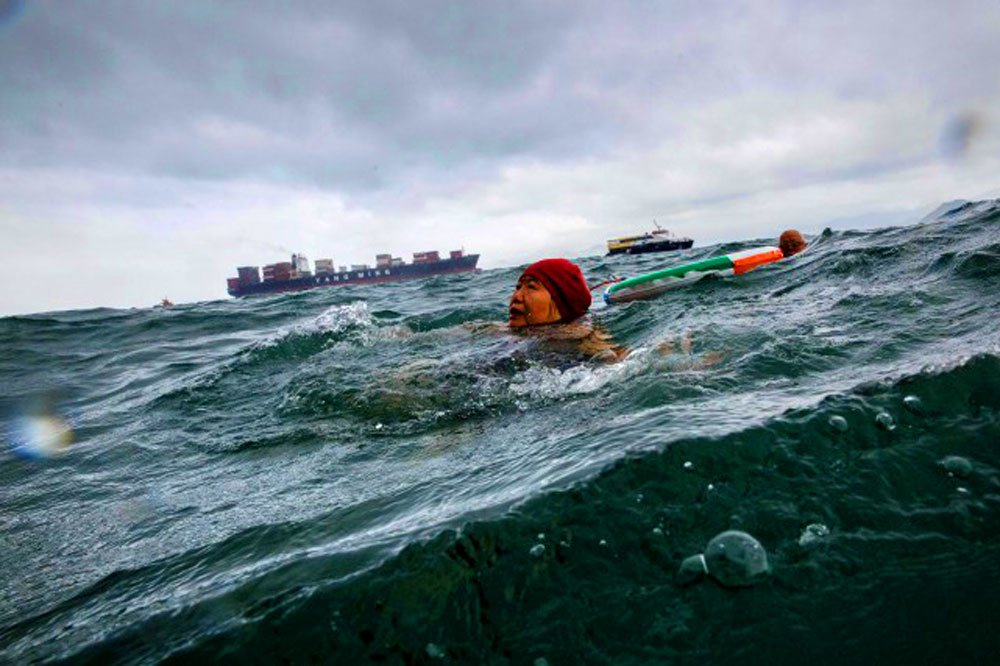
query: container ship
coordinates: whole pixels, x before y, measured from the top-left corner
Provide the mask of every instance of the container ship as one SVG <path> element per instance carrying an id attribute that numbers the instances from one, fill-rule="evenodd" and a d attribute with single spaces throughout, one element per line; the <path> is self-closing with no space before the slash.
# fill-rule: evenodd
<path id="1" fill-rule="evenodd" d="M 608 252 L 606 256 L 621 254 L 641 254 L 653 252 L 671 251 L 691 248 L 694 241 L 690 238 L 674 236 L 669 230 L 663 229 L 654 222 L 656 229 L 641 235 L 631 236 L 609 239 L 607 243 Z"/>
<path id="2" fill-rule="evenodd" d="M 479 254 L 465 254 L 463 250 L 450 251 L 448 258 L 441 258 L 438 251 L 415 252 L 412 263 L 405 263 L 403 259 L 386 254 L 376 255 L 376 265 L 359 264 L 334 266 L 332 259 L 316 259 L 314 269 L 310 270 L 308 258 L 301 254 L 293 254 L 290 261 L 265 265 L 262 270 L 257 266 L 242 266 L 237 268 L 237 277 L 227 278 L 227 291 L 231 296 L 238 297 L 356 284 L 370 284 L 415 279 L 444 274 L 476 271 Z"/>

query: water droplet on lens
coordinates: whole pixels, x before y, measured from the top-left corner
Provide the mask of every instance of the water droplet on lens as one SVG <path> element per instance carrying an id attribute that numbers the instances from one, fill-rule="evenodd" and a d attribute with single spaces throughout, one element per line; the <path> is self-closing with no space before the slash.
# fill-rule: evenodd
<path id="1" fill-rule="evenodd" d="M 730 530 L 716 536 L 707 545 L 704 555 L 709 575 L 725 586 L 735 587 L 752 585 L 769 572 L 769 566 L 765 549 L 755 538 L 745 532 Z"/>
<path id="2" fill-rule="evenodd" d="M 875 419 L 877 425 L 885 430 L 890 431 L 895 430 L 895 424 L 891 415 L 886 412 L 880 412 Z"/>
<path id="3" fill-rule="evenodd" d="M 820 523 L 806 525 L 801 535 L 798 542 L 801 547 L 808 547 L 814 545 L 829 535 L 830 532 L 828 527 Z"/>
<path id="4" fill-rule="evenodd" d="M 540 543 L 534 545 L 529 551 L 529 555 L 533 557 L 538 558 L 543 556 L 545 552 L 545 545 Z"/>
<path id="5" fill-rule="evenodd" d="M 912 412 L 918 414 L 923 413 L 923 403 L 919 397 L 912 395 L 906 395 L 903 400 L 904 406 Z"/>
<path id="6" fill-rule="evenodd" d="M 835 430 L 841 432 L 846 432 L 849 427 L 847 420 L 843 417 L 838 415 L 834 415 L 829 418 L 828 422 L 831 427 Z"/>
<path id="7" fill-rule="evenodd" d="M 947 456 L 938 462 L 949 474 L 959 478 L 966 478 L 971 475 L 973 468 L 971 462 L 966 458 L 959 456 Z"/>

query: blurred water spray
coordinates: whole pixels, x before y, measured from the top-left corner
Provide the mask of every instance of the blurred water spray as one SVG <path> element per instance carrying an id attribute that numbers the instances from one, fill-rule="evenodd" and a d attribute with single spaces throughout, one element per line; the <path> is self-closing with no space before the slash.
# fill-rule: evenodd
<path id="1" fill-rule="evenodd" d="M 74 440 L 74 433 L 71 425 L 57 410 L 55 398 L 47 397 L 37 399 L 26 409 L 12 420 L 10 443 L 14 454 L 30 459 L 48 458 L 59 454 L 68 449 Z"/>
<path id="2" fill-rule="evenodd" d="M 956 160 L 963 158 L 968 152 L 974 140 L 981 134 L 984 122 L 981 116 L 972 111 L 966 111 L 955 116 L 946 121 L 941 130 L 938 139 L 938 149 L 943 158 Z"/>

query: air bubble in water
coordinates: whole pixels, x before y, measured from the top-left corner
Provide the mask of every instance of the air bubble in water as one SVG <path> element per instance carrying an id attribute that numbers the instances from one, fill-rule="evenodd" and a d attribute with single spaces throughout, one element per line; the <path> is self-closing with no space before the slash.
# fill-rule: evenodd
<path id="1" fill-rule="evenodd" d="M 820 523 L 806 525 L 798 541 L 800 547 L 810 547 L 823 539 L 829 535 L 830 531 L 828 527 Z"/>
<path id="2" fill-rule="evenodd" d="M 707 545 L 704 553 L 685 558 L 677 574 L 678 583 L 685 584 L 695 582 L 707 573 L 721 584 L 728 587 L 736 587 L 751 586 L 770 572 L 766 550 L 755 538 L 744 532 L 736 530 L 729 530 L 714 537 Z"/>
<path id="3" fill-rule="evenodd" d="M 895 430 L 895 424 L 891 415 L 886 412 L 881 412 L 876 415 L 875 421 L 877 425 L 885 430 L 890 431 Z"/>
<path id="4" fill-rule="evenodd" d="M 938 462 L 950 475 L 960 478 L 966 478 L 971 475 L 973 468 L 971 462 L 966 458 L 959 456 L 947 456 Z"/>
<path id="5" fill-rule="evenodd" d="M 751 585 L 770 571 L 765 549 L 755 538 L 744 532 L 736 530 L 729 530 L 718 535 L 709 542 L 704 553 L 709 575 L 725 586 L 734 587 Z"/>
<path id="6" fill-rule="evenodd" d="M 912 412 L 918 414 L 923 413 L 923 404 L 920 398 L 914 395 L 908 395 L 904 397 L 903 402 L 904 406 Z"/>
<path id="7" fill-rule="evenodd" d="M 842 432 L 846 432 L 849 427 L 847 420 L 843 417 L 838 415 L 834 415 L 829 418 L 828 422 L 831 428 L 837 431 Z"/>
<path id="8" fill-rule="evenodd" d="M 533 546 L 529 551 L 529 555 L 536 558 L 539 558 L 543 556 L 545 552 L 545 544 L 538 543 Z"/>
<path id="9" fill-rule="evenodd" d="M 707 565 L 703 554 L 698 554 L 686 558 L 682 563 L 676 577 L 677 582 L 682 585 L 690 584 L 701 580 L 708 571 Z"/>

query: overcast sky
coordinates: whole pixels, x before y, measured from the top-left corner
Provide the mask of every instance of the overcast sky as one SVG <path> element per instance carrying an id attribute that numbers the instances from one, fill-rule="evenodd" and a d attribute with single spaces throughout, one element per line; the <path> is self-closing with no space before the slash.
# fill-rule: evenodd
<path id="1" fill-rule="evenodd" d="M 783 229 L 861 228 L 914 222 L 946 199 L 1000 197 L 1000 2 L 990 1 L 820 2 L 793 0 L 740 2 L 470 1 L 231 1 L 0 0 L 0 314 L 102 306 L 150 306 L 166 295 L 176 302 L 225 298 L 225 280 L 238 265 L 271 263 L 293 250 L 341 264 L 373 262 L 374 253 L 456 249 L 480 253 L 484 269 L 547 257 L 601 254 L 606 238 L 651 228 L 653 219 L 700 244 L 774 236 Z"/>

